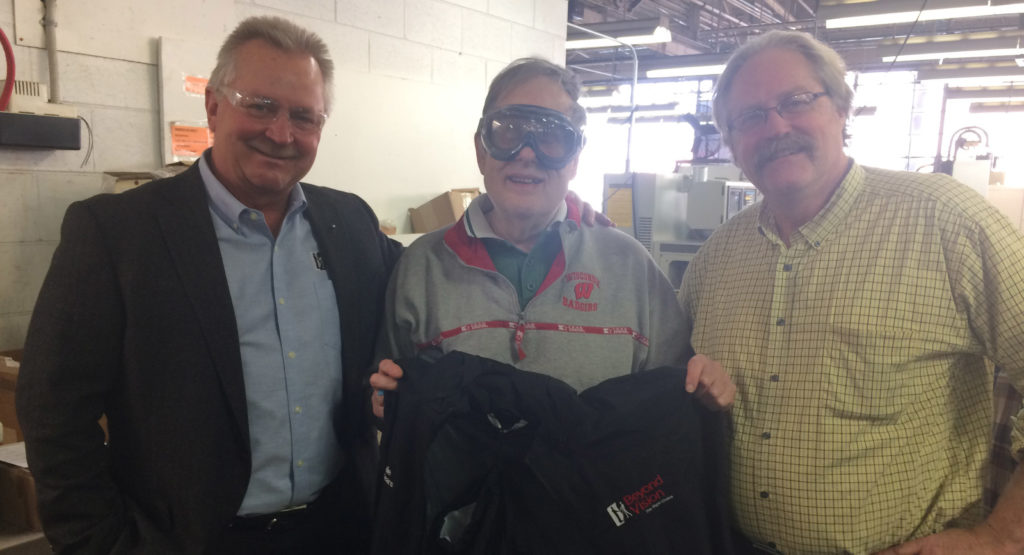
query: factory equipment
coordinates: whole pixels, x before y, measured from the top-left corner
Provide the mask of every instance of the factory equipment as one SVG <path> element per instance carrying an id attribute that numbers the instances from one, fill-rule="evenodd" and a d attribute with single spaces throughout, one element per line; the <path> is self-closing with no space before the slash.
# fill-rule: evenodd
<path id="1" fill-rule="evenodd" d="M 623 231 L 631 234 L 647 248 L 674 286 L 678 288 L 687 265 L 707 237 L 720 225 L 743 209 L 761 199 L 758 192 L 750 182 L 741 181 L 740 169 L 728 164 L 684 166 L 679 173 L 667 174 L 640 173 L 606 174 L 604 180 L 604 211 Z"/>
<path id="2" fill-rule="evenodd" d="M 956 130 L 951 137 L 947 149 L 945 161 L 937 156 L 937 161 L 934 171 L 948 174 L 977 191 L 983 196 L 987 196 L 988 188 L 990 182 L 993 159 L 989 150 L 989 140 L 987 132 L 982 128 L 974 126 L 969 126 Z"/>

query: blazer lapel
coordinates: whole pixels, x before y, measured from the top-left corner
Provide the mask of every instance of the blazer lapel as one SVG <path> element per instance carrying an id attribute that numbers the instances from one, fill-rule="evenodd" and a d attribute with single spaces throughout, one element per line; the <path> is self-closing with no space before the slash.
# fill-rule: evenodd
<path id="1" fill-rule="evenodd" d="M 158 220 L 168 248 L 193 310 L 197 316 L 217 373 L 246 451 L 250 448 L 245 393 L 237 327 L 226 276 L 209 210 L 207 197 L 197 163 L 177 178 L 181 182 L 174 188 L 165 189 L 164 202 L 158 209 Z"/>

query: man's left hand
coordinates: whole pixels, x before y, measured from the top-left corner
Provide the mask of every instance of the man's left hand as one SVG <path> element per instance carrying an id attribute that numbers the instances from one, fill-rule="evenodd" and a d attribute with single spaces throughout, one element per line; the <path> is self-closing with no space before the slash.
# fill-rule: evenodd
<path id="1" fill-rule="evenodd" d="M 982 524 L 972 529 L 952 529 L 892 547 L 875 555 L 982 555 L 1019 554 L 1020 550 L 1015 550 L 996 530 L 986 523 Z"/>
<path id="2" fill-rule="evenodd" d="M 720 411 L 728 409 L 734 402 L 736 391 L 736 386 L 724 370 L 721 364 L 702 354 L 697 354 L 689 360 L 687 366 L 686 381 L 685 385 L 687 392 L 694 393 L 703 404 L 710 409 Z"/>

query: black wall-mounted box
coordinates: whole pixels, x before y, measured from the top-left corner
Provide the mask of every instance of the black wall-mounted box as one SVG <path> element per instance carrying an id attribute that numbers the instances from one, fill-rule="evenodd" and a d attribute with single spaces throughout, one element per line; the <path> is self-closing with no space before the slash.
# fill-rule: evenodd
<path id="1" fill-rule="evenodd" d="M 5 112 L 0 112 L 0 146 L 11 146 L 76 150 L 81 150 L 81 121 L 77 118 Z"/>

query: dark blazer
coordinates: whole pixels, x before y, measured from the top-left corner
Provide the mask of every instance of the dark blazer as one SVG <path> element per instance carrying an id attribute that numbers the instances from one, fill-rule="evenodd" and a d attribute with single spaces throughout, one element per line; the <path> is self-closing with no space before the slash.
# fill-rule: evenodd
<path id="1" fill-rule="evenodd" d="M 156 181 L 120 195 L 101 195 L 70 205 L 64 218 L 61 237 L 31 320 L 17 389 L 17 410 L 24 431 L 30 468 L 34 475 L 45 533 L 56 551 L 206 552 L 238 510 L 247 486 L 252 463 L 237 329 L 226 278 L 198 165 L 176 177 Z M 375 438 L 370 429 L 366 376 L 370 372 L 386 283 L 402 247 L 379 232 L 377 220 L 369 206 L 355 195 L 302 183 L 310 207 L 306 212 L 337 295 L 342 337 L 343 405 L 336 410 L 336 429 L 347 458 L 336 483 L 345 505 L 356 515 L 368 514 L 368 482 L 356 479 L 374 474 Z M 366 533 L 361 523 L 339 518 L 339 530 Z M 98 418 L 108 416 L 109 444 L 105 446 Z"/>

